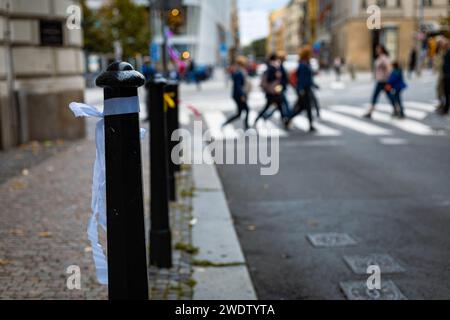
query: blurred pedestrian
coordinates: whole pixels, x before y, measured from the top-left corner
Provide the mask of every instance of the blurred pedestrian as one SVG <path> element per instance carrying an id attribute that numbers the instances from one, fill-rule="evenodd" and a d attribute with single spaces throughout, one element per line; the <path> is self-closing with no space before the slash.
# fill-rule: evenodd
<path id="1" fill-rule="evenodd" d="M 152 81 L 154 78 L 157 72 L 152 63 L 150 58 L 149 57 L 145 57 L 143 63 L 142 70 L 141 70 L 147 82 L 148 81 Z"/>
<path id="2" fill-rule="evenodd" d="M 444 106 L 440 112 L 440 114 L 445 115 L 449 113 L 450 105 L 450 51 L 449 46 L 447 43 L 445 50 L 444 60 L 442 71 L 443 69 L 444 89 L 445 98 L 445 102 Z"/>
<path id="3" fill-rule="evenodd" d="M 308 47 L 304 47 L 300 52 L 300 60 L 299 65 L 297 71 L 297 85 L 296 92 L 297 90 L 298 99 L 292 114 L 289 118 L 285 123 L 286 130 L 289 126 L 289 125 L 293 118 L 301 113 L 306 109 L 310 127 L 309 131 L 312 132 L 316 131 L 313 125 L 312 108 L 311 104 L 312 98 L 312 88 L 314 84 L 313 79 L 313 71 L 310 64 L 311 54 L 311 49 Z"/>
<path id="4" fill-rule="evenodd" d="M 290 115 L 291 111 L 289 102 L 287 98 L 287 92 L 289 84 L 289 76 L 287 71 L 284 66 L 284 65 L 286 58 L 286 53 L 284 52 L 278 52 L 277 55 L 280 64 L 281 80 L 282 90 L 281 97 L 282 107 L 283 113 L 286 118 Z M 277 110 L 278 109 L 273 109 L 272 111 L 268 111 L 264 114 L 263 118 L 266 120 L 272 117 L 273 115 Z"/>
<path id="5" fill-rule="evenodd" d="M 438 43 L 438 52 L 436 56 L 434 65 L 437 76 L 436 92 L 438 100 L 438 106 L 436 107 L 436 111 L 439 112 L 444 108 L 445 104 L 444 76 L 443 68 L 445 55 L 449 47 L 449 41 L 445 38 L 441 38 Z"/>
<path id="6" fill-rule="evenodd" d="M 269 58 L 267 64 L 267 69 L 264 73 L 262 77 L 261 83 L 261 87 L 266 95 L 266 104 L 256 119 L 254 125 L 263 117 L 272 105 L 276 105 L 282 116 L 284 122 L 288 116 L 284 114 L 282 103 L 282 95 L 283 91 L 282 78 L 282 73 L 280 67 L 280 63 L 276 54 L 272 54 Z"/>
<path id="7" fill-rule="evenodd" d="M 343 62 L 341 57 L 337 56 L 334 60 L 334 68 L 336 76 L 336 81 L 339 82 L 340 82 L 341 79 L 342 67 Z"/>
<path id="8" fill-rule="evenodd" d="M 376 48 L 376 53 L 377 57 L 375 63 L 375 76 L 376 84 L 373 95 L 372 99 L 372 103 L 370 108 L 364 116 L 366 118 L 371 118 L 372 114 L 375 110 L 380 94 L 384 91 L 391 103 L 395 112 L 395 104 L 392 95 L 386 91 L 386 87 L 387 83 L 392 71 L 392 66 L 387 49 L 382 45 L 378 45 Z"/>
<path id="9" fill-rule="evenodd" d="M 246 70 L 248 61 L 246 57 L 240 55 L 236 60 L 235 65 L 230 69 L 232 73 L 231 76 L 233 85 L 232 92 L 232 97 L 236 104 L 237 108 L 237 113 L 228 119 L 223 125 L 223 127 L 241 118 L 243 112 L 245 112 L 244 127 L 246 131 L 249 127 L 248 119 L 249 115 L 249 108 L 247 103 L 249 94 L 251 90 L 251 83 L 248 77 L 247 70 Z"/>
<path id="10" fill-rule="evenodd" d="M 391 98 L 394 104 L 394 116 L 398 117 L 401 119 L 405 118 L 404 110 L 402 101 L 401 96 L 402 91 L 406 89 L 407 87 L 406 83 L 405 83 L 403 75 L 403 71 L 400 66 L 399 62 L 393 62 L 393 70 L 389 78 L 385 90 L 390 94 L 392 98 Z"/>
<path id="11" fill-rule="evenodd" d="M 417 51 L 415 47 L 413 47 L 410 52 L 408 66 L 408 75 L 409 79 L 411 79 L 413 74 L 415 71 L 417 67 Z"/>

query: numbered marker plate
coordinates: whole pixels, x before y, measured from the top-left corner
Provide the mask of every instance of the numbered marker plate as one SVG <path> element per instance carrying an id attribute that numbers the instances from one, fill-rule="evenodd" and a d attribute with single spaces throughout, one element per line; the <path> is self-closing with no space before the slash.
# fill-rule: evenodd
<path id="1" fill-rule="evenodd" d="M 341 290 L 343 291 L 345 295 L 348 300 L 407 300 L 407 299 L 393 281 L 382 281 L 381 290 L 369 290 L 365 281 L 362 282 L 346 282 L 340 283 Z"/>
<path id="2" fill-rule="evenodd" d="M 354 273 L 359 275 L 363 275 L 367 274 L 367 270 L 369 266 L 377 266 L 381 269 L 381 274 L 389 274 L 402 273 L 406 270 L 389 255 L 385 254 L 373 254 L 366 256 L 345 256 L 344 259 L 347 264 Z"/>
<path id="3" fill-rule="evenodd" d="M 307 235 L 308 239 L 314 247 L 339 247 L 352 246 L 358 244 L 351 236 L 347 234 L 333 233 L 324 233 L 322 234 L 313 234 Z"/>

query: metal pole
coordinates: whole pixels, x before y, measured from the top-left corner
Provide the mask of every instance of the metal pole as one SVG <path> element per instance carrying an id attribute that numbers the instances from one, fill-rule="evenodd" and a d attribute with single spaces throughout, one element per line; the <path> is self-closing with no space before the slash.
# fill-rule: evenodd
<path id="1" fill-rule="evenodd" d="M 151 192 L 151 201 L 150 206 L 151 210 L 150 235 L 150 264 L 162 268 L 172 268 L 172 254 L 171 235 L 169 219 L 168 159 L 167 142 L 167 132 L 166 113 L 164 109 L 164 92 L 167 81 L 163 78 L 156 78 L 155 80 L 147 83 L 150 99 L 148 100 L 150 113 L 150 158 Z"/>
<path id="2" fill-rule="evenodd" d="M 105 110 L 105 157 L 106 179 L 107 229 L 108 279 L 109 300 L 148 300 L 148 289 L 143 201 L 141 152 L 140 139 L 138 87 L 142 86 L 145 81 L 144 77 L 129 64 L 124 62 L 115 62 L 108 67 L 106 72 L 102 73 L 96 80 L 96 85 L 104 88 Z"/>
<path id="3" fill-rule="evenodd" d="M 178 109 L 178 81 L 168 81 L 165 90 L 166 94 L 168 94 L 172 102 L 173 100 L 173 105 L 166 108 L 167 112 L 167 123 L 168 161 L 169 171 L 168 169 L 169 177 L 169 197 L 170 201 L 176 201 L 177 198 L 176 193 L 176 184 L 175 173 L 179 170 L 179 166 L 175 164 L 171 154 L 173 149 L 175 148 L 178 142 L 172 140 L 171 138 L 173 133 L 179 128 Z"/>
<path id="4" fill-rule="evenodd" d="M 417 38 L 418 36 L 417 43 L 417 58 L 416 56 L 417 64 L 416 69 L 417 73 L 420 77 L 421 73 L 422 63 L 422 41 L 420 37 L 422 33 L 422 28 L 424 21 L 424 0 L 417 0 L 419 1 L 418 16 L 418 31 Z"/>
<path id="5" fill-rule="evenodd" d="M 166 18 L 167 4 L 165 1 L 161 7 L 160 17 L 161 21 L 162 46 L 162 52 L 161 50 L 162 57 L 162 62 L 163 74 L 164 76 L 168 76 L 168 66 L 167 51 L 167 47 L 168 41 L 166 33 Z"/>

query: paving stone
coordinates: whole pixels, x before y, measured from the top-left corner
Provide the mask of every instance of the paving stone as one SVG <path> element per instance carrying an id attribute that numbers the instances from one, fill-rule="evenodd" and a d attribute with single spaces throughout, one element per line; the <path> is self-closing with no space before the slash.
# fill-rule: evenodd
<path id="1" fill-rule="evenodd" d="M 381 290 L 369 290 L 365 281 L 360 282 L 344 282 L 340 283 L 341 289 L 348 300 L 407 300 L 407 299 L 393 281 L 382 281 Z"/>
<path id="2" fill-rule="evenodd" d="M 308 239 L 314 247 L 319 247 L 317 248 L 324 247 L 324 248 L 339 247 L 352 246 L 357 244 L 356 240 L 354 240 L 351 236 L 347 234 L 337 233 L 321 233 L 319 234 L 311 234 L 307 235 Z"/>
<path id="3" fill-rule="evenodd" d="M 367 270 L 369 266 L 379 266 L 382 274 L 389 274 L 402 273 L 406 270 L 389 255 L 385 254 L 372 254 L 365 256 L 345 256 L 344 259 L 347 264 L 354 273 L 360 275 L 367 274 Z"/>

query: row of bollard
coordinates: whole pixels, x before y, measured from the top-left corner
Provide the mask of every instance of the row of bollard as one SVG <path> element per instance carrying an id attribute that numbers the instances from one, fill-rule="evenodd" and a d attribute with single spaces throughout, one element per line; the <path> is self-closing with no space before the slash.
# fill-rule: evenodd
<path id="1" fill-rule="evenodd" d="M 144 77 L 128 63 L 116 62 L 109 66 L 106 72 L 102 73 L 96 80 L 97 86 L 104 88 L 105 154 L 106 182 L 108 275 L 108 291 L 110 300 L 148 300 L 147 257 L 145 235 L 143 190 L 142 181 L 142 163 L 141 156 L 138 88 L 144 85 L 145 81 Z M 168 82 L 162 78 L 158 78 L 151 82 L 147 82 L 145 86 L 149 93 L 147 99 L 150 122 L 150 183 L 151 187 L 150 214 L 150 265 L 160 268 L 172 268 L 172 250 L 169 214 L 169 201 L 176 201 L 176 185 L 175 172 L 179 171 L 179 167 L 174 164 L 170 156 L 173 145 L 170 139 L 174 130 L 178 130 L 178 82 Z"/>

